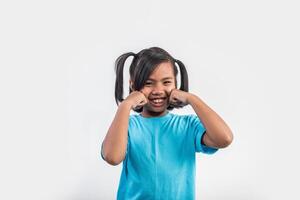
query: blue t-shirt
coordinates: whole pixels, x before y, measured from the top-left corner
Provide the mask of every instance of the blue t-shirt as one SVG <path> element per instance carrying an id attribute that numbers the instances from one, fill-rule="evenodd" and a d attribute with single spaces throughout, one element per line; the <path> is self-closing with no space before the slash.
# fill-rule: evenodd
<path id="1" fill-rule="evenodd" d="M 130 115 L 128 131 L 128 139 L 126 155 L 123 164 L 117 196 L 117 200 L 191 200 L 195 199 L 195 153 L 198 152 L 209 154 L 215 153 L 218 149 L 206 146 L 201 143 L 201 139 L 205 131 L 205 128 L 199 119 L 196 114 L 184 115 L 179 115 L 168 112 L 165 116 L 146 118 L 140 114 Z"/>

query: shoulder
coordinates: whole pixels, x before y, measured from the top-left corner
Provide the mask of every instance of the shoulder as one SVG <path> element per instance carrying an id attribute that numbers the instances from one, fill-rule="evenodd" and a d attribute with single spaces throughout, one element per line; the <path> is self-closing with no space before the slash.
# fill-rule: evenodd
<path id="1" fill-rule="evenodd" d="M 196 114 L 187 114 L 185 115 L 177 115 L 176 118 L 176 124 L 180 126 L 185 128 L 186 131 L 198 132 L 198 131 L 202 132 L 206 129 L 205 128 L 203 124 L 199 118 Z"/>
<path id="2" fill-rule="evenodd" d="M 139 118 L 138 114 L 131 114 L 129 117 L 129 125 L 139 124 L 138 123 L 140 122 L 140 118 Z"/>
<path id="3" fill-rule="evenodd" d="M 188 128 L 196 124 L 197 124 L 201 123 L 198 117 L 196 116 L 198 115 L 192 114 L 184 114 L 186 115 L 173 114 L 171 122 L 171 124 L 178 126 L 185 127 L 183 128 Z"/>
<path id="4" fill-rule="evenodd" d="M 190 123 L 196 120 L 196 121 L 199 120 L 197 116 L 198 115 L 192 114 L 184 114 L 186 115 L 173 114 L 173 120 L 179 121 L 185 123 Z"/>

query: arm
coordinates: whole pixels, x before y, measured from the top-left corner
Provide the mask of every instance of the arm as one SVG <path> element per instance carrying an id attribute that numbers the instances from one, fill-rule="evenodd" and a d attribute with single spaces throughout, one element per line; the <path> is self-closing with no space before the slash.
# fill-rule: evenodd
<path id="1" fill-rule="evenodd" d="M 227 125 L 217 113 L 215 112 L 208 106 L 198 97 L 197 96 L 190 93 L 189 94 L 187 98 L 187 103 L 190 104 L 205 127 L 206 128 L 206 132 L 203 137 L 203 141 L 206 146 L 208 146 L 218 148 L 224 148 L 231 144 L 231 143 L 233 139 L 233 135 L 230 129 Z"/>
<path id="2" fill-rule="evenodd" d="M 113 165 L 117 165 L 122 162 L 125 157 L 126 149 L 127 148 L 128 130 L 129 117 L 131 108 L 131 104 L 126 101 L 123 101 L 119 106 L 113 121 L 111 124 L 109 129 L 103 141 L 102 147 L 101 151 L 104 158 L 109 164 Z"/>
<path id="3" fill-rule="evenodd" d="M 106 135 L 102 144 L 102 154 L 104 158 L 109 164 L 113 165 L 117 165 L 123 161 L 126 155 L 127 144 L 128 140 L 128 128 L 130 112 L 131 109 L 140 107 L 146 104 L 147 100 L 143 93 L 137 91 L 133 91 L 119 106 L 114 119 Z"/>

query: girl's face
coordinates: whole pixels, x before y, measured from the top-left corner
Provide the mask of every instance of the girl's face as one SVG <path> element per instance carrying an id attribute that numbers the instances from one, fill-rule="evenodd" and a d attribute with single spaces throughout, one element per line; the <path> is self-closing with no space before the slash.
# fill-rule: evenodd
<path id="1" fill-rule="evenodd" d="M 148 100 L 148 104 L 144 105 L 143 110 L 141 114 L 145 117 L 157 116 L 161 116 L 165 115 L 167 111 L 167 107 L 169 106 L 169 102 L 168 98 L 172 89 L 176 88 L 175 83 L 175 78 L 172 64 L 169 62 L 164 62 L 160 64 L 159 64 L 146 81 L 144 87 L 139 91 L 141 92 L 145 95 Z"/>

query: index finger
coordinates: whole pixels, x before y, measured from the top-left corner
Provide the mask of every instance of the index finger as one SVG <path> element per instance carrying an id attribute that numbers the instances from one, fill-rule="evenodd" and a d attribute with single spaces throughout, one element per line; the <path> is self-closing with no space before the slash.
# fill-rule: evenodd
<path id="1" fill-rule="evenodd" d="M 146 98 L 146 95 L 142 89 L 138 91 L 141 92 Z"/>
<path id="2" fill-rule="evenodd" d="M 177 88 L 174 88 L 169 91 L 167 91 L 167 94 L 168 98 L 169 98 L 173 91 L 174 90 Z"/>

